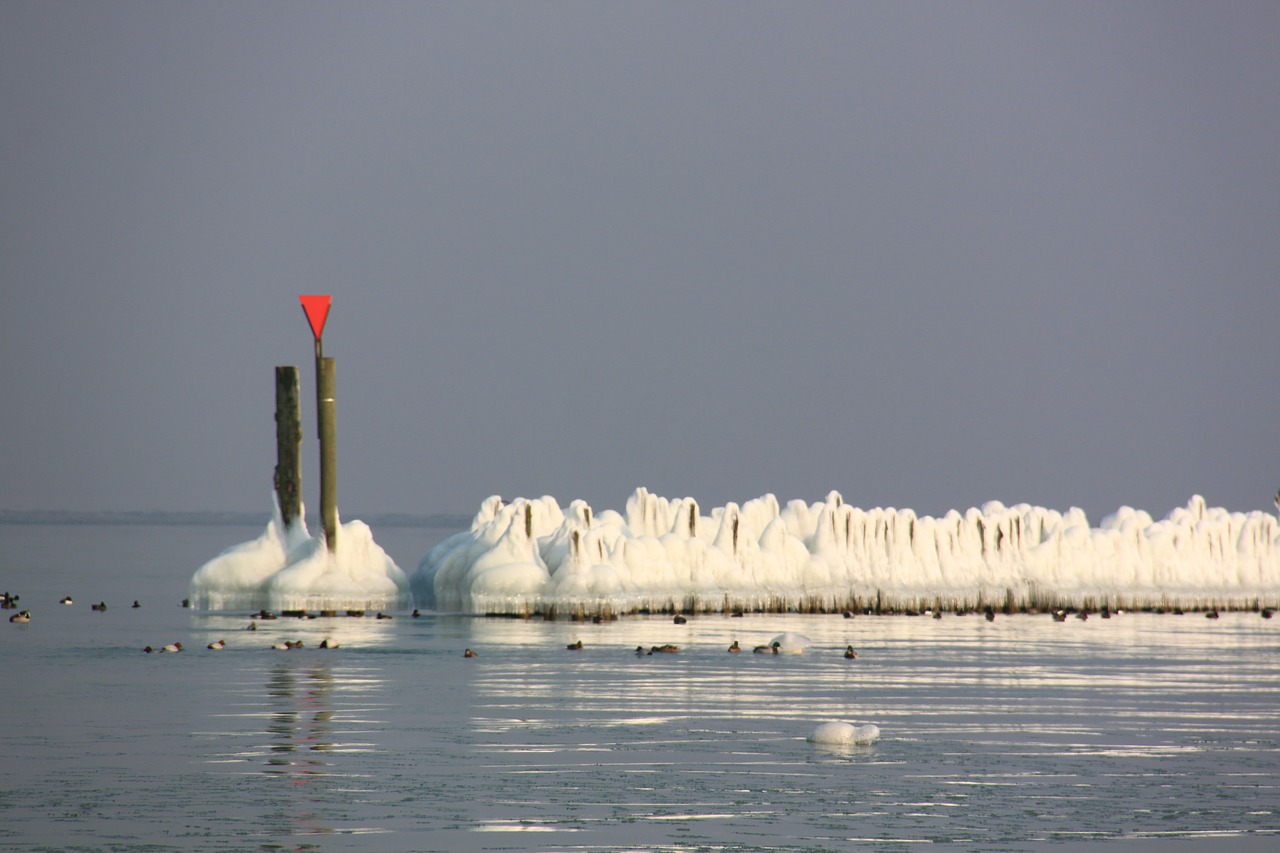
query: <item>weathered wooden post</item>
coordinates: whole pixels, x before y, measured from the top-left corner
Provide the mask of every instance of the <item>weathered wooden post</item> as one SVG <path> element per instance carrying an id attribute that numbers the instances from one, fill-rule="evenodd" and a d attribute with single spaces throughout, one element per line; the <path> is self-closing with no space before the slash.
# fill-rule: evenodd
<path id="1" fill-rule="evenodd" d="M 331 295 L 301 295 L 300 299 L 315 337 L 318 439 L 320 444 L 320 465 L 321 517 L 328 550 L 332 553 L 337 549 L 337 519 L 335 377 L 334 359 L 323 357 L 322 334 L 331 303 Z"/>
<path id="2" fill-rule="evenodd" d="M 274 483 L 282 518 L 286 526 L 292 526 L 301 515 L 301 469 L 300 464 L 301 434 L 298 369 L 294 366 L 276 366 L 276 405 L 277 463 L 274 474 Z"/>

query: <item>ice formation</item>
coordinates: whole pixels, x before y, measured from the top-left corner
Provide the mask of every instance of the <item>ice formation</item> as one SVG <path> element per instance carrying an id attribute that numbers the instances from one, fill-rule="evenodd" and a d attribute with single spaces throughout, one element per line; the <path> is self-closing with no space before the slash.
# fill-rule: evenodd
<path id="1" fill-rule="evenodd" d="M 199 568 L 190 582 L 190 602 L 195 608 L 216 610 L 371 610 L 404 609 L 412 604 L 406 575 L 376 543 L 368 526 L 359 520 L 340 525 L 336 553 L 330 553 L 323 536 L 310 537 L 302 519 L 286 526 L 278 509 L 258 539 L 231 547 Z"/>
<path id="2" fill-rule="evenodd" d="M 869 724 L 858 726 L 843 722 L 829 722 L 818 725 L 808 740 L 818 744 L 843 746 L 848 745 L 866 745 L 874 742 L 880 738 L 880 729 L 873 724 Z"/>
<path id="3" fill-rule="evenodd" d="M 429 551 L 409 579 L 417 605 L 447 611 L 520 614 L 541 611 L 617 613 L 645 610 L 908 610 L 913 609 L 1184 606 L 1250 607 L 1280 604 L 1280 525 L 1275 515 L 1211 509 L 1199 495 L 1158 522 L 1145 512 L 1124 506 L 1093 529 L 1082 510 L 1058 511 L 1022 504 L 1010 508 L 996 502 L 935 518 L 892 508 L 861 509 L 846 505 L 836 491 L 813 505 L 795 499 L 784 506 L 772 495 L 703 512 L 694 498 L 665 499 L 640 488 L 626 502 L 625 514 L 610 510 L 597 514 L 580 499 L 563 510 L 552 497 L 484 500 L 469 530 L 453 535 Z"/>

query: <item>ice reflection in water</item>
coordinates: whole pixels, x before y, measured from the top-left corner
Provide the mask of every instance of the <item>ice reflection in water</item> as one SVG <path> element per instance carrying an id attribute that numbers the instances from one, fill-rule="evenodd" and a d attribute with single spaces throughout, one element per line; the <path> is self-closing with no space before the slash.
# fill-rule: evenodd
<path id="1" fill-rule="evenodd" d="M 599 625 L 425 615 L 422 619 L 281 622 L 230 637 L 227 651 L 158 658 L 131 651 L 128 660 L 150 676 L 181 677 L 201 715 L 192 735 L 204 775 L 167 793 L 164 813 L 190 827 L 186 849 L 267 848 L 346 850 L 594 850 L 841 851 L 863 845 L 887 851 L 926 842 L 964 849 L 1045 849 L 1067 841 L 1212 841 L 1223 853 L 1276 842 L 1280 826 L 1280 622 L 1233 613 L 1217 620 L 1139 615 L 1059 624 L 1042 617 L 911 619 L 784 616 L 698 617 L 681 626 L 656 616 Z M 828 749 L 805 741 L 817 724 L 833 720 L 878 724 L 883 738 L 874 745 Z M 747 649 L 787 629 L 810 636 L 812 649 L 794 657 L 725 652 L 735 638 Z M 201 619 L 189 645 L 198 650 L 228 627 Z M 272 641 L 303 637 L 301 651 L 272 651 Z M 342 629 L 340 650 L 321 651 L 318 640 Z M 681 646 L 677 654 L 635 654 L 666 642 Z M 842 658 L 847 643 L 861 652 L 854 662 Z"/>
<path id="2" fill-rule="evenodd" d="M 479 624 L 475 634 L 502 645 L 505 653 L 476 667 L 474 721 L 484 774 L 502 819 L 479 824 L 482 833 L 516 825 L 591 834 L 592 844 L 627 844 L 634 849 L 671 844 L 739 849 L 792 849 L 788 839 L 803 838 L 805 849 L 843 849 L 851 840 L 1017 846 L 1085 839 L 1195 838 L 1207 831 L 1246 841 L 1280 833 L 1276 776 L 1280 707 L 1274 635 L 1254 615 L 1238 614 L 1231 630 L 1175 617 L 1134 616 L 1066 626 L 1033 617 L 946 620 L 777 618 L 815 639 L 815 653 L 787 659 L 723 653 L 730 639 L 776 630 L 769 620 L 700 619 L 685 629 L 685 648 L 679 655 L 627 656 L 627 646 L 674 641 L 673 628 L 656 620 L 609 628 L 531 623 Z M 814 723 L 835 719 L 878 723 L 886 737 L 876 746 L 830 750 L 802 743 Z M 866 649 L 856 663 L 838 656 L 847 639 Z M 583 653 L 558 652 L 572 638 L 586 638 Z"/>

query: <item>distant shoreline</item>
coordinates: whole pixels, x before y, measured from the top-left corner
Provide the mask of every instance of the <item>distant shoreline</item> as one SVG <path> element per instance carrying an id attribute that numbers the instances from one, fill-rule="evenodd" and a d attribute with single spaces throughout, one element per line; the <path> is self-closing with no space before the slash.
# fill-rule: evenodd
<path id="1" fill-rule="evenodd" d="M 254 526 L 265 525 L 271 518 L 266 512 L 197 511 L 83 511 L 61 510 L 0 510 L 0 525 L 129 525 L 152 526 Z M 418 527 L 436 529 L 446 528 L 467 529 L 473 518 L 469 515 L 440 513 L 427 515 L 417 515 L 402 513 L 382 513 L 369 515 L 351 514 L 346 520 L 359 519 L 373 527 Z"/>

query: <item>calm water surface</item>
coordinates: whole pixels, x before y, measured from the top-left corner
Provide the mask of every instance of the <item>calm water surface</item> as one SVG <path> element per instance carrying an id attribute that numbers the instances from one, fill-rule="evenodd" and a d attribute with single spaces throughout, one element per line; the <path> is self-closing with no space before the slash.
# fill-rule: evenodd
<path id="1" fill-rule="evenodd" d="M 247 615 L 194 613 L 178 606 L 192 572 L 208 557 L 261 531 L 222 527 L 0 526 L 0 586 L 18 594 L 35 616 L 29 625 L 0 624 L 0 670 L 4 676 L 0 850 L 666 851 L 1027 850 L 1280 850 L 1280 622 L 1249 614 L 1123 617 L 1054 623 L 1046 616 L 912 618 L 807 616 L 697 617 L 677 626 L 667 617 L 635 617 L 601 625 L 437 615 L 272 621 L 249 633 Z M 817 724 L 833 720 L 878 724 L 883 738 L 868 747 L 823 748 L 805 740 Z M 388 529 L 375 535 L 406 571 L 446 532 Z M 813 645 L 802 655 L 725 654 L 733 638 L 749 649 L 786 630 L 808 635 Z M 635 655 L 634 648 L 678 643 L 678 654 Z M 177 639 L 186 647 L 181 654 L 142 654 Z M 283 639 L 303 639 L 300 651 L 270 649 Z M 856 662 L 841 657 L 847 643 L 860 650 Z M 318 649 L 327 636 L 341 648 Z M 223 652 L 204 647 L 225 638 Z"/>

